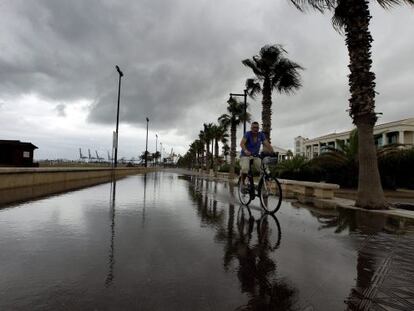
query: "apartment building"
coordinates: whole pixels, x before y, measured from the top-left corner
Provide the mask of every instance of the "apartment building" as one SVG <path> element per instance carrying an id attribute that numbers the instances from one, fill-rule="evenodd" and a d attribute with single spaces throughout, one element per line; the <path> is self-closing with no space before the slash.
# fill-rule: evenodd
<path id="1" fill-rule="evenodd" d="M 414 146 L 414 118 L 400 120 L 381 124 L 374 126 L 374 137 L 376 146 L 381 147 L 390 144 L 397 143 Z M 325 147 L 337 147 L 337 141 L 349 142 L 350 131 L 338 133 L 333 133 L 310 139 L 300 136 L 299 136 L 294 139 L 295 155 L 301 155 L 311 159 L 323 152 Z"/>

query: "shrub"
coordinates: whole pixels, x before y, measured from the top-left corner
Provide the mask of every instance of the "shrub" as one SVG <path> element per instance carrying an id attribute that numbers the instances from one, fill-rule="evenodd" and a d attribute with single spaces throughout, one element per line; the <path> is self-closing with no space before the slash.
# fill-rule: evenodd
<path id="1" fill-rule="evenodd" d="M 384 188 L 388 188 L 392 189 L 399 188 L 407 188 L 414 189 L 414 148 L 406 150 L 401 150 L 380 157 L 378 162 L 381 176 L 381 180 Z"/>
<path id="2" fill-rule="evenodd" d="M 218 171 L 220 172 L 229 173 L 230 171 L 230 164 L 226 163 L 222 164 L 224 165 L 221 165 Z M 237 174 L 237 176 L 240 172 L 240 166 L 239 161 L 236 161 L 235 166 L 235 174 Z"/>

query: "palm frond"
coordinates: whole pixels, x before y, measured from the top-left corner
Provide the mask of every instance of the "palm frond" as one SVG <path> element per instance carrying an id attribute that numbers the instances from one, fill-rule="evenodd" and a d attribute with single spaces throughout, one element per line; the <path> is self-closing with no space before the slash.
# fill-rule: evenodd
<path id="1" fill-rule="evenodd" d="M 242 64 L 251 69 L 257 77 L 261 77 L 263 76 L 263 72 L 261 70 L 258 66 L 258 65 L 257 61 L 256 61 L 253 56 L 253 59 L 248 59 L 242 60 Z"/>
<path id="2" fill-rule="evenodd" d="M 271 83 L 273 88 L 277 89 L 281 93 L 291 94 L 297 89 L 301 87 L 302 85 L 300 77 L 298 70 L 303 70 L 304 68 L 298 64 L 289 60 L 286 58 L 281 58 L 278 63 L 276 63 L 273 69 Z"/>
<path id="3" fill-rule="evenodd" d="M 253 98 L 255 98 L 255 96 L 261 92 L 261 86 L 258 80 L 259 79 L 250 78 L 246 80 L 246 84 L 245 85 L 249 96 Z"/>
<path id="4" fill-rule="evenodd" d="M 401 149 L 406 145 L 398 143 L 394 143 L 378 148 L 377 150 L 377 154 L 378 158 L 381 158 L 395 154 L 397 154 L 401 152 Z"/>
<path id="5" fill-rule="evenodd" d="M 283 46 L 279 44 L 274 44 L 276 45 L 266 45 L 261 48 L 260 52 L 260 56 L 261 62 L 265 68 L 271 68 L 274 64 L 278 63 L 280 58 L 282 58 L 283 54 L 287 53 L 287 52 L 283 47 Z"/>
<path id="6" fill-rule="evenodd" d="M 316 10 L 322 13 L 327 10 L 333 10 L 336 5 L 337 0 L 291 0 L 291 3 L 299 10 L 303 12 L 312 9 Z"/>
<path id="7" fill-rule="evenodd" d="M 337 5 L 334 10 L 334 14 L 331 20 L 333 27 L 336 31 L 342 35 L 344 34 L 344 29 L 347 22 L 347 20 L 349 16 L 349 8 L 347 0 L 337 0 Z"/>
<path id="8" fill-rule="evenodd" d="M 403 5 L 403 4 L 410 5 L 414 5 L 414 0 L 377 0 L 377 1 L 381 7 L 382 7 L 385 9 L 390 9 L 396 6 Z"/>

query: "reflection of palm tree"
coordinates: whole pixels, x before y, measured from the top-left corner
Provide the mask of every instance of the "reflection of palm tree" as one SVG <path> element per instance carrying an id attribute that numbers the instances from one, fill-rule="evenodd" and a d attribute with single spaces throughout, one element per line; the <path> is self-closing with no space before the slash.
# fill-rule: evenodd
<path id="1" fill-rule="evenodd" d="M 317 220 L 321 225 L 318 229 L 320 230 L 325 229 L 332 228 L 336 228 L 334 233 L 340 233 L 348 229 L 351 231 L 354 231 L 356 227 L 355 216 L 355 211 L 353 211 L 342 209 L 338 209 L 335 213 L 335 215 L 330 215 L 322 214 L 315 210 L 310 210 L 310 212 Z"/>
<path id="2" fill-rule="evenodd" d="M 381 285 L 380 281 L 381 277 L 375 277 L 379 264 L 378 265 L 379 258 L 378 241 L 370 241 L 371 237 L 382 231 L 385 226 L 386 218 L 384 215 L 378 215 L 364 212 L 356 213 L 356 220 L 359 232 L 367 236 L 364 244 L 358 248 L 357 267 L 357 273 L 356 284 L 346 300 L 349 310 L 370 310 L 378 289 Z M 383 266 L 387 267 L 387 260 L 384 260 Z M 374 244 L 371 246 L 368 244 Z"/>
<path id="3" fill-rule="evenodd" d="M 352 239 L 351 241 L 358 244 L 356 246 L 358 252 L 356 264 L 357 275 L 355 287 L 351 289 L 351 292 L 345 301 L 348 306 L 348 310 L 371 310 L 372 305 L 378 288 L 380 284 L 376 284 L 381 278 L 375 275 L 378 269 L 378 259 L 382 246 L 378 244 L 379 242 L 375 237 L 379 232 L 383 231 L 386 225 L 386 217 L 383 215 L 357 211 L 351 211 L 343 209 L 338 209 L 337 215 L 332 215 L 322 214 L 316 210 L 310 211 L 313 216 L 316 217 L 317 221 L 322 224 L 319 229 L 324 229 L 335 228 L 335 233 L 340 233 L 347 229 L 349 230 L 349 234 L 364 238 L 361 243 L 360 239 Z"/>

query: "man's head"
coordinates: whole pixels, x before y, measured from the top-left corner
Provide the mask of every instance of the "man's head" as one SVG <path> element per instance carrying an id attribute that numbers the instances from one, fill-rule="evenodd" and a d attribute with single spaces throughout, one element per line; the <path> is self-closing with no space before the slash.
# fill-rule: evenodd
<path id="1" fill-rule="evenodd" d="M 259 131 L 259 123 L 255 121 L 256 122 L 252 122 L 251 125 L 251 131 L 254 133 L 258 133 Z"/>

